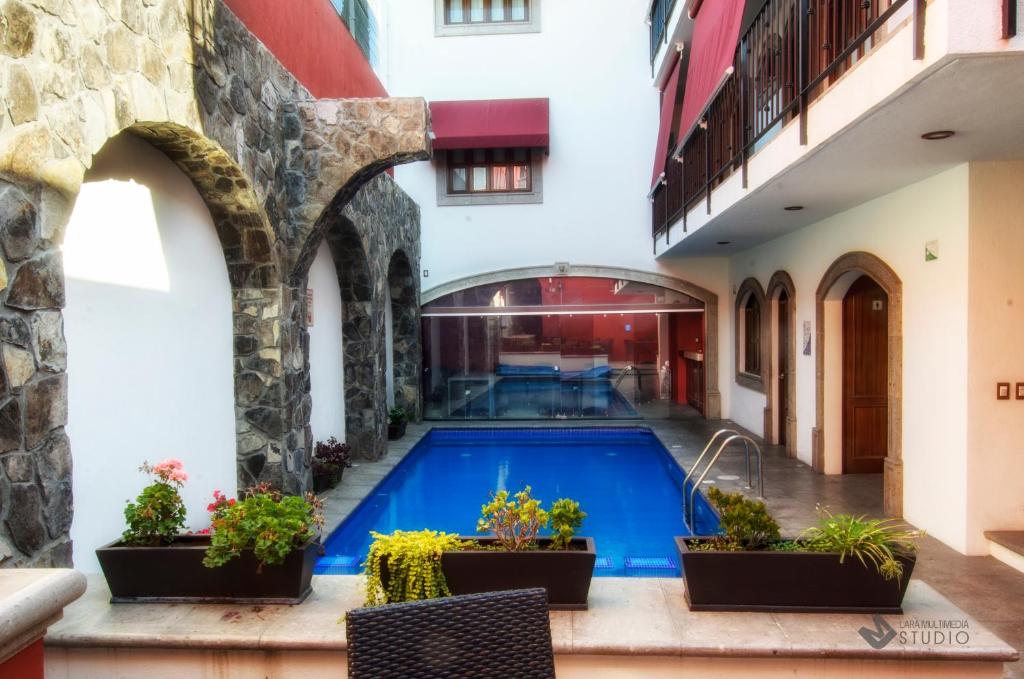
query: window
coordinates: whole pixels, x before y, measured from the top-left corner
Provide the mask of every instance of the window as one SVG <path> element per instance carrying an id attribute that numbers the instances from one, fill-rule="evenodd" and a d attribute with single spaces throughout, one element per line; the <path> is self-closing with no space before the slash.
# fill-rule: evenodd
<path id="1" fill-rule="evenodd" d="M 745 348 L 744 355 L 744 372 L 755 375 L 760 375 L 760 334 L 758 330 L 761 324 L 760 319 L 761 312 L 760 305 L 754 295 L 750 294 L 744 309 L 745 320 L 744 325 L 746 331 L 744 335 Z"/>
<path id="2" fill-rule="evenodd" d="M 740 286 L 736 295 L 735 318 L 735 379 L 737 384 L 761 392 L 765 392 L 765 376 L 768 359 L 767 350 L 767 305 L 764 290 L 755 278 L 747 278 Z"/>
<path id="3" fill-rule="evenodd" d="M 438 169 L 438 205 L 474 205 L 542 203 L 540 168 L 541 151 L 527 148 L 499 148 L 495 149 L 470 149 L 439 152 L 443 162 Z"/>
<path id="4" fill-rule="evenodd" d="M 505 193 L 522 192 L 529 193 L 532 189 L 530 157 L 529 149 L 521 149 L 459 150 L 449 151 L 447 160 L 448 182 L 448 193 L 452 195 L 474 193 Z"/>
<path id="5" fill-rule="evenodd" d="M 447 25 L 490 23 L 525 22 L 529 20 L 530 0 L 444 0 L 444 21 Z"/>
<path id="6" fill-rule="evenodd" d="M 378 52 L 378 27 L 377 22 L 368 0 L 331 0 L 334 7 L 348 28 L 372 68 L 376 69 L 379 65 Z"/>
<path id="7" fill-rule="evenodd" d="M 440 36 L 471 35 L 505 33 L 540 32 L 539 14 L 541 0 L 435 0 L 435 35 Z"/>

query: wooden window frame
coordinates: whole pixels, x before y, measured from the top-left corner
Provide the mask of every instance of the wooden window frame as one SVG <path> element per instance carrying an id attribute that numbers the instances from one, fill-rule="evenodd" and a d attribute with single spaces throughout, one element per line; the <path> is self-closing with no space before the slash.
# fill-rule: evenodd
<path id="1" fill-rule="evenodd" d="M 469 21 L 470 0 L 435 0 L 435 37 L 449 37 L 473 35 L 524 33 L 533 33 L 541 31 L 542 0 L 525 0 L 526 19 L 522 20 L 480 21 L 475 22 Z M 460 23 L 449 23 L 451 3 L 461 1 L 465 20 Z M 492 3 L 502 1 L 506 17 L 511 17 L 511 0 L 484 0 L 485 16 L 490 19 Z"/>
<path id="2" fill-rule="evenodd" d="M 531 149 L 525 149 L 526 157 L 524 161 L 518 162 L 512 159 L 515 151 L 522 149 L 507 148 L 505 149 L 484 149 L 485 158 L 483 162 L 474 162 L 469 158 L 481 149 L 468 149 L 463 151 L 467 158 L 465 162 L 455 164 L 452 159 L 454 151 L 446 151 L 446 170 L 447 194 L 451 196 L 529 194 L 533 192 L 533 180 L 532 153 Z M 529 175 L 527 188 L 523 189 L 510 188 L 506 189 L 492 189 L 492 169 L 498 167 L 505 167 L 508 172 L 508 179 L 511 188 L 514 167 L 524 165 L 528 168 Z M 487 180 L 488 188 L 484 190 L 472 190 L 472 169 L 484 166 L 487 170 Z M 454 171 L 461 168 L 466 170 L 466 190 L 457 192 L 454 188 Z M 499 150 L 504 151 L 509 158 L 502 161 L 494 160 L 494 153 Z"/>
<path id="3" fill-rule="evenodd" d="M 531 23 L 532 7 L 531 9 L 532 0 L 523 0 L 525 9 L 525 18 L 519 20 L 507 19 L 499 20 L 487 19 L 475 22 L 470 19 L 473 0 L 443 0 L 442 21 L 446 27 L 473 25 L 471 26 L 506 24 L 521 24 L 525 25 Z M 512 0 L 482 0 L 485 16 L 489 17 L 493 15 L 493 6 L 501 2 L 505 17 L 511 17 Z M 450 15 L 451 6 L 457 3 L 462 5 L 463 16 L 467 18 L 464 22 L 450 22 Z"/>
<path id="4" fill-rule="evenodd" d="M 769 305 L 763 288 L 755 278 L 747 278 L 740 285 L 737 291 L 734 308 L 734 362 L 735 382 L 741 386 L 764 393 L 767 387 L 770 359 L 769 352 L 769 324 L 770 316 Z M 746 356 L 748 333 L 757 333 L 758 361 L 758 372 L 747 372 Z M 752 298 L 758 306 L 757 327 L 751 328 L 747 322 L 746 310 L 748 303 Z"/>

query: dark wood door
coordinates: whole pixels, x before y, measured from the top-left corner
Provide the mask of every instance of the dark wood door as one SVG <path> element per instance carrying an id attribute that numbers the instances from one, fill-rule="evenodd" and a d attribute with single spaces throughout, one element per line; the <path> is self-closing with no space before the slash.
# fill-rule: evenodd
<path id="1" fill-rule="evenodd" d="M 887 439 L 888 311 L 888 296 L 875 281 L 863 275 L 850 288 L 843 301 L 843 473 L 881 473 L 887 452 Z"/>
<path id="2" fill-rule="evenodd" d="M 787 293 L 783 289 L 778 300 L 778 381 L 777 408 L 778 416 L 777 423 L 778 445 L 786 445 L 788 412 L 787 407 L 788 380 L 790 379 L 789 353 L 791 326 L 789 303 Z"/>

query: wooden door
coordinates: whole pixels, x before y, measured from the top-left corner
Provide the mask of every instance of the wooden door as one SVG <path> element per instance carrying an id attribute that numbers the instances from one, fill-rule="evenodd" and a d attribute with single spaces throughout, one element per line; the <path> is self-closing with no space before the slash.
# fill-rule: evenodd
<path id="1" fill-rule="evenodd" d="M 789 353 L 791 328 L 789 301 L 784 289 L 780 294 L 778 301 L 778 365 L 777 420 L 778 444 L 784 446 L 787 442 L 787 437 L 788 403 L 788 381 L 790 377 Z"/>
<path id="2" fill-rule="evenodd" d="M 881 473 L 887 452 L 888 410 L 887 396 L 888 356 L 888 297 L 876 282 L 867 276 L 861 276 L 850 288 L 843 301 L 843 473 Z"/>

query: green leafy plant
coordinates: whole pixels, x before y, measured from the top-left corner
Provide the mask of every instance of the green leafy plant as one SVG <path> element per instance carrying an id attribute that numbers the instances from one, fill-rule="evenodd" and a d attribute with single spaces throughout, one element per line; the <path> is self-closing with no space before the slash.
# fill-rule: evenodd
<path id="1" fill-rule="evenodd" d="M 854 516 L 847 514 L 832 514 L 826 509 L 818 507 L 819 523 L 803 532 L 797 542 L 807 551 L 839 553 L 841 563 L 849 556 L 856 557 L 866 568 L 870 562 L 886 580 L 899 580 L 903 573 L 903 564 L 896 557 L 901 553 L 916 551 L 916 541 L 924 534 L 920 531 L 909 529 L 906 525 L 898 521 L 887 519 L 871 519 L 864 516 Z"/>
<path id="2" fill-rule="evenodd" d="M 122 536 L 122 540 L 128 544 L 153 546 L 170 543 L 181 531 L 185 525 L 186 511 L 179 492 L 188 478 L 181 462 L 175 459 L 169 459 L 152 466 L 146 461 L 139 470 L 156 478 L 154 481 L 141 492 L 134 503 L 129 501 L 124 511 L 127 527 Z"/>
<path id="3" fill-rule="evenodd" d="M 265 565 L 277 565 L 283 563 L 288 554 L 315 537 L 323 523 L 322 504 L 312 493 L 304 497 L 283 495 L 264 483 L 248 490 L 241 501 L 236 502 L 216 497 L 211 510 L 211 543 L 202 562 L 209 568 L 221 566 L 241 554 L 243 550 L 253 550 L 259 563 L 258 572 Z"/>
<path id="4" fill-rule="evenodd" d="M 477 527 L 477 532 L 492 532 L 504 548 L 510 551 L 517 551 L 534 548 L 539 530 L 547 526 L 549 521 L 548 512 L 542 509 L 541 502 L 531 496 L 532 489 L 529 485 L 510 498 L 508 490 L 502 490 L 492 495 L 491 501 L 483 505 Z"/>
<path id="5" fill-rule="evenodd" d="M 409 420 L 409 416 L 406 410 L 401 407 L 394 407 L 389 410 L 388 416 L 389 418 L 389 424 L 397 426 Z"/>
<path id="6" fill-rule="evenodd" d="M 780 530 L 776 521 L 772 518 L 763 502 L 748 499 L 740 493 L 726 493 L 715 487 L 710 487 L 706 497 L 718 511 L 720 518 L 720 525 L 724 533 L 724 539 L 720 540 L 718 546 L 725 549 L 755 550 L 763 549 L 780 540 Z"/>
<path id="7" fill-rule="evenodd" d="M 367 596 L 365 605 L 369 606 L 434 598 L 451 595 L 441 568 L 441 556 L 443 552 L 458 550 L 463 546 L 458 536 L 429 530 L 416 531 L 396 531 L 388 535 L 372 532 L 372 540 L 365 566 Z"/>
<path id="8" fill-rule="evenodd" d="M 550 521 L 554 534 L 550 548 L 554 550 L 563 549 L 568 549 L 570 542 L 575 535 L 576 531 L 581 525 L 587 514 L 580 509 L 579 503 L 568 498 L 562 498 L 553 503 L 549 515 Z"/>

